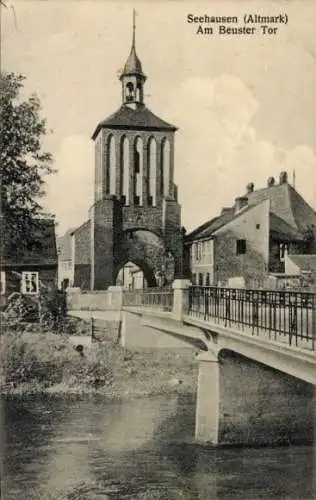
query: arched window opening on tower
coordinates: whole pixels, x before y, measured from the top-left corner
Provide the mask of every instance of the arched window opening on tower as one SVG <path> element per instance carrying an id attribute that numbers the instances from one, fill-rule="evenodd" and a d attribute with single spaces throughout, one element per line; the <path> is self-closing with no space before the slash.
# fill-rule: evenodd
<path id="1" fill-rule="evenodd" d="M 126 85 L 126 101 L 129 102 L 133 101 L 134 99 L 134 84 L 132 82 L 128 82 Z"/>
<path id="2" fill-rule="evenodd" d="M 109 193 L 113 195 L 117 194 L 116 193 L 116 160 L 115 143 L 115 139 L 113 135 L 110 135 L 108 139 L 108 144 L 107 148 L 108 154 L 108 161 L 109 183 Z"/>
<path id="3" fill-rule="evenodd" d="M 161 144 L 161 195 L 164 196 L 168 196 L 169 194 L 170 172 L 170 145 L 168 139 L 164 138 Z"/>
<path id="4" fill-rule="evenodd" d="M 120 184 L 119 182 L 120 188 L 120 198 L 123 203 L 127 205 L 129 204 L 129 143 L 128 139 L 124 136 L 121 140 L 120 147 Z"/>
<path id="5" fill-rule="evenodd" d="M 143 165 L 143 143 L 141 138 L 137 137 L 134 144 L 134 187 L 133 191 L 134 195 L 134 205 L 143 205 L 142 194 L 142 187 Z"/>
<path id="6" fill-rule="evenodd" d="M 95 147 L 95 201 L 99 201 L 102 197 L 102 187 L 103 189 L 102 182 L 102 148 L 101 137 L 99 137 L 96 142 Z"/>
<path id="7" fill-rule="evenodd" d="M 137 84 L 136 93 L 136 100 L 137 102 L 141 102 L 141 97 L 142 87 L 140 83 Z"/>
<path id="8" fill-rule="evenodd" d="M 157 166 L 157 147 L 155 139 L 151 137 L 148 142 L 147 153 L 147 174 L 146 178 L 147 186 L 147 200 L 148 206 L 156 206 L 156 186 Z"/>

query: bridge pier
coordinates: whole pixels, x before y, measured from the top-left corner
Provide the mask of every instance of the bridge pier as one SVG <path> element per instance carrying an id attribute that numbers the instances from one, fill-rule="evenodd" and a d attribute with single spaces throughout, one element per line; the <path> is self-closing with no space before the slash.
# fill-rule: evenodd
<path id="1" fill-rule="evenodd" d="M 218 355 L 208 351 L 198 356 L 199 366 L 197 399 L 196 412 L 195 439 L 199 442 L 209 443 L 215 445 L 219 444 L 219 421 L 220 423 L 219 406 L 220 403 L 219 398 L 219 364 Z"/>
<path id="2" fill-rule="evenodd" d="M 196 416 L 196 441 L 203 443 L 209 443 L 215 445 L 273 445 L 307 443 L 313 443 L 316 418 L 316 389 L 313 385 L 249 359 L 225 349 L 218 354 L 209 352 L 204 353 L 198 357 L 199 371 Z"/>

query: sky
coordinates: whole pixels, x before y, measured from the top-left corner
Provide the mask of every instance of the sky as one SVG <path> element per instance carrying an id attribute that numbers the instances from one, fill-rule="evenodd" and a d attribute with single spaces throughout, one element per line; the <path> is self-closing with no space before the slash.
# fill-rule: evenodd
<path id="1" fill-rule="evenodd" d="M 182 224 L 189 230 L 217 215 L 223 206 L 231 206 L 237 196 L 244 194 L 246 185 L 254 181 L 255 188 L 266 187 L 267 178 L 286 170 L 291 183 L 295 172 L 295 188 L 316 209 L 316 12 L 314 0 L 270 1 L 209 1 L 203 3 L 167 0 L 140 2 L 100 0 L 6 0 L 8 9 L 2 9 L 2 69 L 24 74 L 27 78 L 24 91 L 26 96 L 36 92 L 40 98 L 50 133 L 44 143 L 45 148 L 53 153 L 58 174 L 48 179 L 45 206 L 56 215 L 59 235 L 87 220 L 89 208 L 93 202 L 94 164 L 94 145 L 91 136 L 97 124 L 118 109 L 121 103 L 121 87 L 117 76 L 130 51 L 132 32 L 132 9 L 136 9 L 136 48 L 146 74 L 145 98 L 147 106 L 157 115 L 177 126 L 175 149 L 175 181 L 179 187 L 179 201 L 182 206 Z M 276 15 L 287 13 L 289 23 L 278 25 L 277 35 L 236 36 L 195 34 L 199 25 L 187 22 L 187 15 L 239 16 L 241 26 L 244 14 Z"/>

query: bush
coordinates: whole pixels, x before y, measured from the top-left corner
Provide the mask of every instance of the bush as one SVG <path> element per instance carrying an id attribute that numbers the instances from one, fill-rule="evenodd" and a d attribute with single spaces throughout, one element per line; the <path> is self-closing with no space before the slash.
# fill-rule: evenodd
<path id="1" fill-rule="evenodd" d="M 8 331 L 1 338 L 0 363 L 1 388 L 6 390 L 27 384 L 31 387 L 40 385 L 43 390 L 58 384 L 64 384 L 66 388 L 75 387 L 80 389 L 99 387 L 111 382 L 112 376 L 111 359 L 104 353 L 95 349 L 89 349 L 86 353 L 80 354 L 68 340 L 65 336 L 57 335 L 49 332 L 39 333 L 32 331 L 24 331 L 20 333 Z"/>
<path id="2" fill-rule="evenodd" d="M 17 328 L 27 323 L 34 323 L 38 322 L 41 326 L 41 330 L 54 331 L 63 331 L 64 326 L 66 319 L 66 302 L 64 293 L 54 289 L 41 291 L 40 296 L 30 296 L 15 292 L 9 296 L 7 306 L 4 313 L 6 321 L 12 328 Z"/>
<path id="3" fill-rule="evenodd" d="M 21 322 L 33 322 L 39 319 L 39 312 L 37 300 L 32 297 L 25 296 L 20 293 L 15 292 L 8 297 L 8 303 L 5 312 L 6 319 L 12 324 L 12 326 L 17 324 Z"/>

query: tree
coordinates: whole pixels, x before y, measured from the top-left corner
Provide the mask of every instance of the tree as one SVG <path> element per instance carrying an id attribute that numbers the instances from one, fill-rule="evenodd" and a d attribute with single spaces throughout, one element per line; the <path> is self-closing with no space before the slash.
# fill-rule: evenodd
<path id="1" fill-rule="evenodd" d="M 45 119 L 40 116 L 41 106 L 39 98 L 34 94 L 26 100 L 21 100 L 21 91 L 25 77 L 11 73 L 5 73 L 0 75 L 0 162 L 1 184 L 1 214 L 5 229 L 6 248 L 23 251 L 25 247 L 29 248 L 36 244 L 34 240 L 35 228 L 40 223 L 40 219 L 48 216 L 41 205 L 40 200 L 45 194 L 44 186 L 45 182 L 45 176 L 53 173 L 52 162 L 52 157 L 50 153 L 42 151 L 42 141 L 47 132 Z"/>

